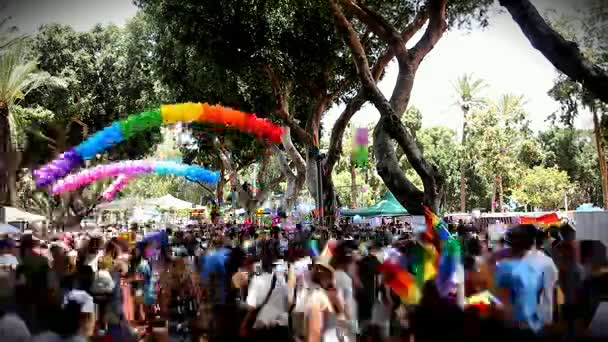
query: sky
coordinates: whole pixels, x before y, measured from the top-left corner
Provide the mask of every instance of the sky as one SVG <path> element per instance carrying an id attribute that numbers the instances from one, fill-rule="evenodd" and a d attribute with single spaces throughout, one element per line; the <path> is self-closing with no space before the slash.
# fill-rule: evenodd
<path id="1" fill-rule="evenodd" d="M 417 73 L 410 104 L 420 109 L 423 115 L 423 127 L 443 125 L 456 129 L 462 126 L 462 114 L 457 106 L 453 84 L 458 77 L 466 73 L 472 73 L 475 77 L 483 79 L 488 85 L 482 95 L 495 99 L 506 93 L 524 96 L 532 129 L 541 130 L 548 125 L 546 118 L 558 109 L 558 104 L 547 95 L 557 75 L 555 68 L 537 51 L 530 44 L 508 13 L 496 7 L 489 21 L 489 26 L 483 30 L 477 29 L 470 31 L 458 30 L 447 32 L 422 63 Z M 98 23 L 122 25 L 138 11 L 131 0 L 0 0 L 6 7 L 1 11 L 12 17 L 11 23 L 19 27 L 22 32 L 33 33 L 41 25 L 54 22 L 71 25 L 77 30 L 86 30 Z M 579 5 L 586 0 L 531 0 L 541 13 L 553 9 L 558 13 L 575 14 L 574 3 Z M 367 105 L 352 118 L 356 126 L 364 126 L 377 120 L 379 115 L 372 105 Z M 379 86 L 388 97 L 396 81 L 397 65 L 392 62 Z M 328 112 L 323 120 L 324 127 L 331 127 L 343 108 L 337 105 Z M 578 127 L 589 128 L 593 125 L 590 116 L 581 116 L 576 123 Z"/>

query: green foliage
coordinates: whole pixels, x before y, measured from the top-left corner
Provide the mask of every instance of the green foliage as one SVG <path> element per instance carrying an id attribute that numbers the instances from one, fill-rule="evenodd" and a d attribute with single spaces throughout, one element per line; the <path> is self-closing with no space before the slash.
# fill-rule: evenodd
<path id="1" fill-rule="evenodd" d="M 497 176 L 507 177 L 518 168 L 518 153 L 520 149 L 518 145 L 522 140 L 527 128 L 526 115 L 523 111 L 521 97 L 515 97 L 511 95 L 505 95 L 496 103 L 488 103 L 487 107 L 476 111 L 471 114 L 469 137 L 467 143 L 474 159 L 479 164 L 481 172 L 488 178 L 493 178 Z"/>
<path id="2" fill-rule="evenodd" d="M 514 189 L 513 194 L 514 199 L 521 204 L 528 205 L 531 209 L 546 210 L 556 210 L 563 206 L 565 196 L 570 185 L 567 173 L 556 168 L 547 168 L 538 166 L 526 172 L 519 182 L 519 186 Z"/>
<path id="3" fill-rule="evenodd" d="M 432 128 L 421 129 L 417 134 L 417 138 L 418 142 L 421 147 L 426 158 L 437 167 L 444 178 L 445 184 L 445 192 L 444 207 L 457 209 L 459 200 L 460 158 L 459 154 L 454 152 L 459 151 L 459 145 L 455 131 L 446 127 L 430 127 Z"/>
<path id="4" fill-rule="evenodd" d="M 570 182 L 574 184 L 575 191 L 571 193 L 570 200 L 573 207 L 583 203 L 601 203 L 601 183 L 599 177 L 599 171 L 597 155 L 591 131 L 577 130 L 566 128 L 553 127 L 541 133 L 539 137 L 542 147 L 545 152 L 545 166 L 551 168 L 555 167 L 566 172 L 569 178 Z"/>
<path id="5" fill-rule="evenodd" d="M 464 74 L 452 85 L 456 94 L 457 102 L 464 115 L 467 115 L 471 109 L 478 107 L 483 105 L 484 101 L 480 94 L 487 86 L 484 80 L 475 78 L 472 74 Z"/>
<path id="6" fill-rule="evenodd" d="M 40 69 L 64 81 L 67 85 L 61 88 L 53 87 L 43 87 L 28 95 L 23 105 L 32 106 L 39 105 L 53 112 L 55 119 L 53 123 L 35 122 L 33 126 L 42 134 L 52 140 L 67 140 L 55 146 L 58 151 L 48 150 L 47 141 L 40 140 L 38 145 L 32 147 L 31 152 L 40 155 L 39 162 L 43 162 L 62 150 L 79 143 L 84 137 L 83 133 L 92 133 L 127 115 L 140 112 L 148 108 L 155 108 L 163 101 L 170 100 L 157 79 L 152 68 L 154 59 L 150 52 L 153 47 L 149 25 L 141 16 L 136 16 L 123 28 L 112 26 L 97 26 L 87 32 L 76 32 L 71 27 L 55 24 L 43 26 L 31 42 L 31 55 L 38 58 Z M 159 131 L 144 132 L 138 137 L 118 146 L 110 154 L 110 159 L 137 158 L 147 153 L 154 144 L 159 141 Z M 79 124 L 69 124 L 76 118 L 86 126 L 86 130 Z"/>

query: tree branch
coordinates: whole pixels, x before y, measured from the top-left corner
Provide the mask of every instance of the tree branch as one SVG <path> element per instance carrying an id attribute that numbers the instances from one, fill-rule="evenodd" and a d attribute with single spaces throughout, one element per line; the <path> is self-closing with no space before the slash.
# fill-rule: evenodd
<path id="1" fill-rule="evenodd" d="M 332 129 L 328 154 L 325 165 L 328 170 L 332 170 L 339 159 L 343 149 L 342 142 L 342 137 L 345 129 L 348 123 L 354 114 L 360 110 L 367 100 L 363 90 L 361 90 L 351 100 L 344 110 L 337 119 Z M 400 34 L 403 45 L 412 38 L 415 33 L 422 28 L 428 17 L 428 12 L 426 7 L 420 10 L 415 17 Z M 395 56 L 394 49 L 388 47 L 380 56 L 372 68 L 371 73 L 373 79 L 377 82 L 380 80 L 387 65 Z"/>
<path id="2" fill-rule="evenodd" d="M 608 73 L 585 58 L 576 44 L 565 39 L 550 26 L 542 17 L 533 5 L 527 0 L 499 0 L 500 5 L 506 8 L 534 48 L 541 52 L 554 66 L 573 80 L 579 82 L 599 99 L 608 104 Z"/>
<path id="3" fill-rule="evenodd" d="M 286 129 L 281 139 L 283 145 L 287 154 L 293 162 L 298 175 L 305 175 L 306 171 L 306 163 L 304 159 L 300 153 L 296 148 L 293 143 L 289 129 Z"/>
<path id="4" fill-rule="evenodd" d="M 378 88 L 369 67 L 368 60 L 355 31 L 334 0 L 329 0 L 334 17 L 338 28 L 342 33 L 353 54 L 356 66 L 365 92 L 381 114 L 381 118 L 374 132 L 375 151 L 380 151 L 383 155 L 377 155 L 379 172 L 383 172 L 383 180 L 394 182 L 386 185 L 390 188 L 407 191 L 402 194 L 396 194 L 402 203 L 413 204 L 407 197 L 418 199 L 434 199 L 433 193 L 440 191 L 440 185 L 436 180 L 437 175 L 434 168 L 425 160 L 415 140 L 400 121 L 400 112 L 398 116 L 395 110 Z M 425 187 L 424 196 L 419 196 L 423 193 L 413 185 L 400 171 L 394 153 L 394 149 L 384 134 L 385 129 L 390 137 L 396 140 L 405 153 L 411 165 L 423 180 Z M 443 14 L 445 9 L 445 0 L 432 0 L 431 6 L 443 4 Z M 425 35 L 431 43 L 435 37 L 428 28 Z M 395 89 L 394 93 L 398 91 L 402 92 L 407 91 L 408 98 L 411 87 Z M 419 45 L 419 49 L 428 48 L 428 42 Z M 412 209 L 419 210 L 422 202 L 420 203 Z M 428 26 L 433 26 L 433 21 Z"/>
<path id="5" fill-rule="evenodd" d="M 277 107 L 276 112 L 284 123 L 293 130 L 300 140 L 308 145 L 312 145 L 313 141 L 312 136 L 297 123 L 289 112 L 288 105 L 283 92 L 281 89 L 281 83 L 278 75 L 274 71 L 270 65 L 265 65 L 264 68 L 271 82 L 271 86 L 277 103 Z"/>
<path id="6" fill-rule="evenodd" d="M 188 177 L 186 177 L 186 181 L 187 180 L 191 182 L 195 183 L 202 187 L 204 190 L 213 195 L 214 193 L 215 195 L 215 191 L 214 191 L 207 186 L 207 185 L 200 181 L 192 179 Z"/>
<path id="7" fill-rule="evenodd" d="M 281 170 L 281 172 L 285 175 L 289 182 L 290 179 L 295 179 L 296 176 L 294 172 L 293 172 L 285 155 L 285 152 L 281 151 L 276 145 L 273 145 L 272 148 L 273 151 L 277 157 L 279 162 L 279 166 Z"/>
<path id="8" fill-rule="evenodd" d="M 447 0 L 429 0 L 428 10 L 429 12 L 429 23 L 423 36 L 417 44 L 410 50 L 414 62 L 417 66 L 422 60 L 433 48 L 442 36 L 444 31 L 447 29 L 446 16 L 446 6 Z"/>
<path id="9" fill-rule="evenodd" d="M 400 37 L 396 29 L 392 25 L 361 3 L 355 3 L 351 0 L 340 0 L 341 3 L 347 7 L 350 12 L 351 12 L 373 32 L 384 41 L 390 41 L 393 37 L 400 39 Z"/>

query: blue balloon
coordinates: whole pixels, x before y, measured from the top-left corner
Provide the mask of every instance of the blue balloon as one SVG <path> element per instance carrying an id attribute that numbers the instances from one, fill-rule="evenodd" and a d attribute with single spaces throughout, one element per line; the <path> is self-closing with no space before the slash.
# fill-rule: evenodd
<path id="1" fill-rule="evenodd" d="M 94 134 L 73 149 L 85 160 L 93 159 L 97 154 L 101 153 L 110 147 L 125 140 L 124 139 L 119 123 L 115 123 Z"/>

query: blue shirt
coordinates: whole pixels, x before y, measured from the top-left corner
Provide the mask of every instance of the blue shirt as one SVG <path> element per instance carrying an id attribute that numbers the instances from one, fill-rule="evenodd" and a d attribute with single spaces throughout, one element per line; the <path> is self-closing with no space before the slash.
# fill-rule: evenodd
<path id="1" fill-rule="evenodd" d="M 224 304 L 226 300 L 226 284 L 224 281 L 226 277 L 226 270 L 225 266 L 229 256 L 230 250 L 226 248 L 222 248 L 212 251 L 207 255 L 201 257 L 201 278 L 203 282 L 210 290 L 212 303 Z M 217 280 L 214 284 L 210 284 L 210 276 L 215 273 L 215 279 Z"/>
<path id="2" fill-rule="evenodd" d="M 543 287 L 543 276 L 542 271 L 538 270 L 533 264 L 522 260 L 508 260 L 500 262 L 497 266 L 495 277 L 497 286 L 500 288 L 508 289 L 510 293 L 510 299 L 513 308 L 515 320 L 526 324 L 534 331 L 537 332 L 541 330 L 543 326 L 543 322 L 541 318 L 539 302 Z"/>

